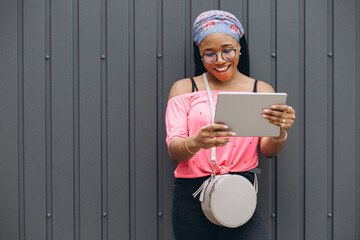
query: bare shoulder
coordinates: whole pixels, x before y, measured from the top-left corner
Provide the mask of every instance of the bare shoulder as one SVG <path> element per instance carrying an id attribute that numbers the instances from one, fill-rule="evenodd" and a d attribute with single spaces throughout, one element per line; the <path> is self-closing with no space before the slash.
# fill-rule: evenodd
<path id="1" fill-rule="evenodd" d="M 271 93 L 275 92 L 273 88 L 270 84 L 267 83 L 262 81 L 258 81 L 257 88 L 257 90 L 258 92 Z"/>
<path id="2" fill-rule="evenodd" d="M 190 93 L 192 88 L 191 80 L 188 78 L 184 79 L 182 79 L 175 82 L 172 86 L 170 90 L 168 99 L 170 100 L 173 97 L 183 94 Z"/>

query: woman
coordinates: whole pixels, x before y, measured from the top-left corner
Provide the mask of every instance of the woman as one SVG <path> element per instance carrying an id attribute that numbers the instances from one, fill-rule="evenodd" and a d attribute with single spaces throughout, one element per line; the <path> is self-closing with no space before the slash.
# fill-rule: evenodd
<path id="1" fill-rule="evenodd" d="M 167 141 L 170 157 L 179 164 L 174 172 L 175 176 L 173 203 L 173 228 L 176 239 L 181 240 L 198 239 L 269 239 L 260 209 L 258 206 L 253 216 L 246 224 L 237 228 L 228 228 L 215 225 L 208 220 L 203 214 L 199 200 L 191 196 L 211 174 L 210 156 L 212 147 L 217 147 L 216 174 L 239 174 L 245 176 L 252 182 L 254 177 L 250 170 L 255 168 L 258 164 L 257 144 L 265 157 L 275 157 L 283 147 L 287 137 L 286 130 L 291 127 L 295 119 L 295 111 L 287 105 L 274 105 L 263 110 L 262 116 L 271 123 L 281 127 L 280 137 L 233 137 L 237 134 L 225 130 L 229 127 L 222 124 L 212 124 L 207 92 L 204 81 L 208 81 L 215 104 L 219 91 L 260 92 L 274 92 L 273 88 L 267 83 L 255 80 L 247 76 L 249 63 L 246 42 L 241 24 L 235 16 L 223 11 L 214 10 L 205 12 L 199 15 L 194 23 L 193 31 L 195 50 L 196 73 L 201 74 L 192 79 L 183 79 L 175 82 L 170 91 L 166 115 Z"/>

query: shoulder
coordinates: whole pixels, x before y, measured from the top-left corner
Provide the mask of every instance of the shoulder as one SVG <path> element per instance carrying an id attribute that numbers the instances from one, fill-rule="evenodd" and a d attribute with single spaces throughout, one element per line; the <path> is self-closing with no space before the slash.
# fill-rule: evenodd
<path id="1" fill-rule="evenodd" d="M 257 92 L 261 92 L 266 93 L 266 92 L 270 93 L 274 92 L 274 91 L 273 87 L 269 84 L 263 81 L 259 80 L 255 80 L 255 79 L 245 75 L 243 75 L 243 79 L 245 80 L 247 87 L 248 91 L 252 91 L 254 87 L 255 81 L 257 81 L 257 87 L 256 85 L 257 91 Z"/>
<path id="2" fill-rule="evenodd" d="M 183 94 L 190 93 L 192 89 L 192 84 L 190 78 L 185 78 L 187 79 L 182 79 L 175 82 L 172 86 L 170 90 L 168 100 L 169 100 L 174 97 Z"/>
<path id="3" fill-rule="evenodd" d="M 258 80 L 257 87 L 257 92 L 262 92 L 267 93 L 265 92 L 271 93 L 275 92 L 272 86 L 269 84 L 265 82 Z"/>

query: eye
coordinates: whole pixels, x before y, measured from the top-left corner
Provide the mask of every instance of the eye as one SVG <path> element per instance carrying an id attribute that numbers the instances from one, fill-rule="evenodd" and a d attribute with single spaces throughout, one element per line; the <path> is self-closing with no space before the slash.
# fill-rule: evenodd
<path id="1" fill-rule="evenodd" d="M 231 53 L 233 49 L 228 49 L 226 50 L 222 51 L 226 54 Z"/>
<path id="2" fill-rule="evenodd" d="M 203 54 L 205 56 L 209 57 L 213 57 L 217 54 L 215 53 L 212 52 Z"/>

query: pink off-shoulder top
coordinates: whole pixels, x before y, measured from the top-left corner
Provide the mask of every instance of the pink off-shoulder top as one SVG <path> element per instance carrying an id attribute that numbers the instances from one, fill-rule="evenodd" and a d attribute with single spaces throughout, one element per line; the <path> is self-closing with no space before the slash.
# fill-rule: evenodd
<path id="1" fill-rule="evenodd" d="M 175 96 L 168 101 L 165 120 L 166 123 L 167 135 L 166 141 L 168 148 L 172 140 L 179 138 L 184 139 L 198 132 L 200 128 L 211 123 L 211 112 L 207 92 L 205 91 L 199 91 Z M 225 174 L 231 172 L 243 172 L 255 168 L 258 164 L 258 156 L 257 147 L 260 137 L 233 137 L 231 141 L 225 146 L 216 148 L 216 159 L 217 157 L 216 170 L 216 174 Z M 175 178 L 195 178 L 211 175 L 211 149 L 202 149 L 187 161 L 179 162 L 174 172 Z M 217 102 L 217 98 L 219 91 L 213 90 L 212 94 L 215 106 Z"/>

